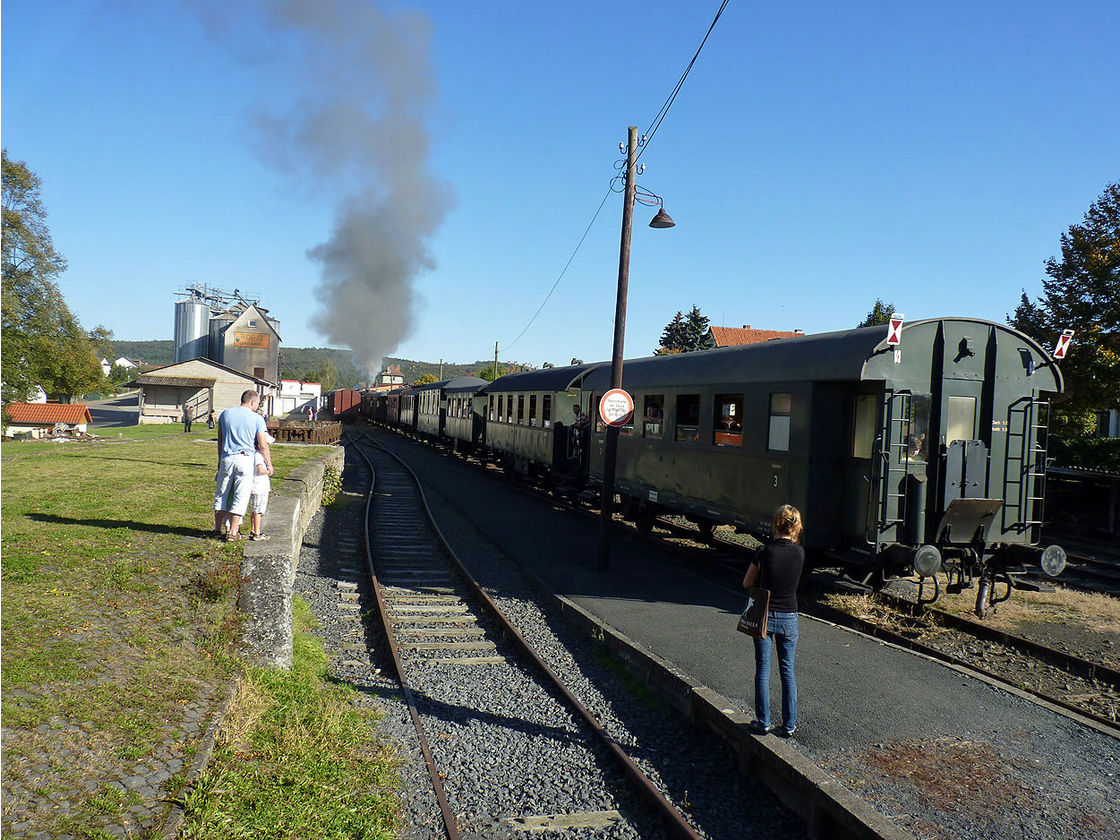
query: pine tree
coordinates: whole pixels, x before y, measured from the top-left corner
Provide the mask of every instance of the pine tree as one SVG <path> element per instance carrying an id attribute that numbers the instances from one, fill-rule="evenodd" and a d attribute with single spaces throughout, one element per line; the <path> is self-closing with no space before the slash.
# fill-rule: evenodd
<path id="1" fill-rule="evenodd" d="M 1008 321 L 1051 350 L 1064 329 L 1077 330 L 1061 367 L 1067 390 L 1060 401 L 1060 409 L 1075 426 L 1090 427 L 1092 411 L 1120 407 L 1120 183 L 1112 183 L 1089 207 L 1082 224 L 1073 224 L 1061 238 L 1061 260 L 1052 257 L 1046 261 L 1042 295 L 1035 304 L 1023 291 L 1020 303 Z"/>

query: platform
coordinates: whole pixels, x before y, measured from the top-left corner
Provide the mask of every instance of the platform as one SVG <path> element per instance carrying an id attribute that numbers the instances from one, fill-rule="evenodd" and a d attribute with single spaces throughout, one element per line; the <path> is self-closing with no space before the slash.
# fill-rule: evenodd
<path id="1" fill-rule="evenodd" d="M 913 775 L 923 768 L 942 778 L 960 775 L 957 808 L 991 808 L 990 819 L 1009 823 L 991 836 L 1060 837 L 1064 826 L 1078 825 L 1083 837 L 1120 835 L 1120 739 L 1024 697 L 921 656 L 803 615 L 797 654 L 799 721 L 792 747 L 903 824 L 919 837 L 927 834 L 905 814 L 909 810 L 930 813 L 929 790 L 914 786 L 912 809 L 892 774 Z M 597 521 L 562 510 L 529 495 L 504 478 L 392 436 L 409 449 L 409 461 L 427 485 L 457 507 L 480 533 L 571 601 L 750 713 L 753 708 L 753 652 L 750 639 L 735 631 L 736 617 L 745 600 L 742 592 L 716 581 L 622 531 L 614 540 L 609 572 L 595 569 Z M 928 836 L 968 836 L 970 820 L 954 827 L 949 812 Z M 780 686 L 776 671 L 771 678 L 773 723 L 780 717 Z"/>

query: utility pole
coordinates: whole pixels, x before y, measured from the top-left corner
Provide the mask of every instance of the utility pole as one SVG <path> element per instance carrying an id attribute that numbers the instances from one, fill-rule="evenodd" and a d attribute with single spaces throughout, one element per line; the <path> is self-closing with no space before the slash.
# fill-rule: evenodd
<path id="1" fill-rule="evenodd" d="M 498 355 L 499 349 L 499 344 L 497 340 L 495 343 L 494 363 L 493 372 L 493 381 L 500 377 L 499 369 Z"/>
<path id="2" fill-rule="evenodd" d="M 439 362 L 439 376 L 437 381 L 443 381 L 443 365 L 444 363 L 442 357 Z"/>
<path id="3" fill-rule="evenodd" d="M 638 127 L 629 125 L 628 134 L 626 173 L 615 316 L 610 389 L 621 388 L 622 382 L 623 356 L 633 209 L 635 198 L 636 161 L 638 148 Z M 613 517 L 613 503 L 619 428 L 609 424 L 606 428 L 597 566 L 602 572 L 609 568 L 611 547 L 610 540 Z M 590 406 L 590 412 L 598 412 L 598 406 Z"/>

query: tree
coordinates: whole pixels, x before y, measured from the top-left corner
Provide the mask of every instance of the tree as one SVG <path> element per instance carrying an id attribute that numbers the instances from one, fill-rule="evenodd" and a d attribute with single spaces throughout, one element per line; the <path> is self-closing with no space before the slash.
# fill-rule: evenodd
<path id="1" fill-rule="evenodd" d="M 418 386 L 430 384 L 434 383 L 438 381 L 436 375 L 429 373 L 423 373 L 413 384 Z"/>
<path id="2" fill-rule="evenodd" d="M 1090 206 L 1081 224 L 1073 224 L 1061 237 L 1061 260 L 1051 256 L 1046 262 L 1042 296 L 1034 303 L 1023 291 L 1019 305 L 1009 319 L 1011 325 L 1034 338 L 1049 349 L 1053 348 L 1063 329 L 1075 329 L 1076 333 L 1061 367 L 1067 390 L 1057 405 L 1066 429 L 1090 430 L 1093 410 L 1120 407 L 1120 183 L 1112 183 Z"/>
<path id="3" fill-rule="evenodd" d="M 655 355 L 662 355 L 712 349 L 716 344 L 709 334 L 709 319 L 702 314 L 695 304 L 686 316 L 679 310 L 663 331 L 659 346 L 654 351 Z"/>
<path id="4" fill-rule="evenodd" d="M 879 298 L 877 298 L 872 308 L 864 319 L 856 326 L 859 328 L 888 324 L 891 318 L 895 313 L 895 308 L 893 303 L 885 303 Z"/>
<path id="5" fill-rule="evenodd" d="M 46 212 L 40 197 L 41 180 L 23 162 L 10 160 L 6 151 L 2 152 L 2 357 L 3 403 L 27 399 L 39 384 L 47 392 L 68 395 L 85 393 L 100 386 L 104 379 L 94 343 L 69 309 L 55 281 L 66 268 L 66 260 L 55 250 L 46 221 Z M 106 332 L 100 328 L 96 332 L 99 341 Z"/>
<path id="6" fill-rule="evenodd" d="M 334 362 L 329 358 L 323 358 L 319 364 L 305 373 L 302 378 L 302 381 L 311 382 L 318 382 L 321 387 L 321 392 L 324 393 L 334 390 L 338 381 L 338 371 Z"/>

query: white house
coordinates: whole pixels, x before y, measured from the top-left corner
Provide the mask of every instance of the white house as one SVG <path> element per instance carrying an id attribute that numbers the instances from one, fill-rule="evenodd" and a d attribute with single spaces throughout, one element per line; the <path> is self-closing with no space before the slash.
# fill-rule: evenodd
<path id="1" fill-rule="evenodd" d="M 276 402 L 276 414 L 283 415 L 297 413 L 305 413 L 308 405 L 317 409 L 321 396 L 321 384 L 316 382 L 303 382 L 296 380 L 281 379 L 279 392 Z"/>

